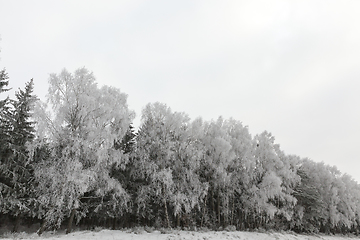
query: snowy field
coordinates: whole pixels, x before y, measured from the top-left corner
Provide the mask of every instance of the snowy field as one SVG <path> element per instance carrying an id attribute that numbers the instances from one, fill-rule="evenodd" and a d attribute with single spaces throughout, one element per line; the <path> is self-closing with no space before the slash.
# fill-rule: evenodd
<path id="1" fill-rule="evenodd" d="M 339 240 L 360 239 L 360 238 L 339 236 L 334 236 L 316 235 L 316 236 L 292 234 L 286 233 L 268 233 L 246 232 L 225 232 L 227 231 L 216 232 L 212 231 L 206 232 L 177 231 L 175 230 L 164 234 L 159 231 L 156 231 L 149 233 L 142 231 L 129 232 L 117 230 L 102 230 L 97 232 L 89 231 L 84 231 L 74 232 L 67 235 L 50 232 L 46 232 L 40 237 L 36 234 L 28 234 L 22 233 L 5 236 L 10 239 L 45 239 L 49 240 L 53 239 L 60 240 L 78 240 L 78 239 L 95 240 L 167 240 L 236 240 L 290 240 Z"/>

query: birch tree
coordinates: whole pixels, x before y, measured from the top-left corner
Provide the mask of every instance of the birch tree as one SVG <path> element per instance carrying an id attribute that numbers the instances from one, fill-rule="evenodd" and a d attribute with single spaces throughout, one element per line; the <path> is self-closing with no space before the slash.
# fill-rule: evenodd
<path id="1" fill-rule="evenodd" d="M 230 192 L 231 176 L 227 170 L 231 163 L 235 158 L 235 154 L 232 148 L 231 140 L 224 126 L 225 122 L 223 118 L 219 117 L 216 121 L 212 121 L 205 124 L 202 142 L 205 147 L 205 151 L 204 161 L 202 161 L 201 171 L 209 185 L 209 200 L 211 212 L 211 216 L 213 216 L 212 222 L 220 226 L 223 218 L 228 216 L 228 201 Z"/>
<path id="2" fill-rule="evenodd" d="M 44 104 L 39 105 L 38 133 L 40 140 L 46 138 L 51 152 L 49 157 L 38 164 L 35 173 L 37 179 L 39 183 L 38 190 L 38 198 L 41 203 L 43 211 L 39 211 L 39 217 L 44 219 L 43 226 L 39 231 L 40 235 L 49 223 L 59 227 L 65 217 L 69 217 L 68 233 L 70 229 L 75 216 L 79 221 L 89 210 L 87 198 L 95 198 L 100 199 L 93 211 L 99 211 L 104 205 L 104 199 L 111 201 L 113 209 L 119 212 L 127 211 L 129 196 L 118 181 L 110 176 L 111 167 L 115 164 L 125 164 L 129 157 L 120 150 L 115 149 L 114 143 L 124 136 L 134 116 L 133 112 L 129 110 L 126 101 L 127 95 L 112 87 L 105 86 L 98 88 L 94 75 L 85 68 L 80 68 L 73 75 L 64 69 L 60 74 L 51 74 L 49 79 L 48 102 L 52 108 L 52 114 L 47 113 Z M 40 145 L 45 143 L 40 141 Z"/>
<path id="3" fill-rule="evenodd" d="M 251 154 L 252 138 L 247 127 L 245 126 L 239 121 L 233 119 L 229 119 L 224 122 L 224 127 L 228 135 L 229 140 L 234 156 L 233 160 L 228 165 L 227 171 L 230 176 L 230 183 L 227 187 L 229 188 L 228 207 L 229 211 L 228 216 L 228 224 L 232 225 L 236 225 L 240 228 L 244 229 L 244 223 L 246 220 L 246 209 L 244 209 L 244 204 L 242 199 L 249 183 L 251 178 L 250 172 L 253 161 Z"/>
<path id="4" fill-rule="evenodd" d="M 295 172 L 291 170 L 286 158 L 280 150 L 278 145 L 274 143 L 275 139 L 271 134 L 265 131 L 261 134 L 255 136 L 253 140 L 252 155 L 254 161 L 250 169 L 251 179 L 243 196 L 246 210 L 247 208 L 253 217 L 252 221 L 255 225 L 255 227 L 261 226 L 265 226 L 277 216 L 283 215 L 290 222 L 292 215 L 292 210 L 296 203 L 296 198 L 292 196 L 291 186 L 291 181 L 297 182 L 296 178 L 292 180 L 290 179 L 296 176 Z"/>
<path id="5" fill-rule="evenodd" d="M 137 138 L 136 160 L 137 172 L 137 177 L 144 180 L 144 185 L 139 188 L 137 198 L 138 212 L 141 216 L 155 219 L 161 217 L 165 220 L 166 226 L 171 227 L 171 218 L 175 217 L 179 220 L 181 215 L 190 213 L 195 206 L 199 207 L 199 205 L 206 194 L 207 185 L 200 182 L 196 172 L 199 167 L 199 162 L 201 157 L 198 152 L 196 139 L 191 136 L 191 128 L 188 128 L 189 124 L 189 118 L 183 113 L 172 112 L 166 105 L 159 103 L 149 104 L 144 108 L 142 116 L 142 123 Z M 163 216 L 156 216 L 160 206 L 160 211 L 164 213 Z M 152 207 L 153 203 L 157 204 Z"/>

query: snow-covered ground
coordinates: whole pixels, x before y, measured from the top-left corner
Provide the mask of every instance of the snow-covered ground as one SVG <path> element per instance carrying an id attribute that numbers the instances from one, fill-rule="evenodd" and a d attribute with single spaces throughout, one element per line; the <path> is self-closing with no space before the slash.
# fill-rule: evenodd
<path id="1" fill-rule="evenodd" d="M 283 233 L 268 233 L 246 232 L 228 232 L 224 231 L 216 232 L 213 231 L 205 232 L 177 231 L 175 230 L 164 234 L 159 231 L 154 231 L 150 233 L 143 231 L 135 231 L 135 232 L 115 230 L 102 230 L 97 232 L 89 231 L 84 231 L 74 232 L 67 235 L 48 232 L 45 233 L 40 237 L 35 234 L 24 234 L 10 235 L 7 237 L 14 239 L 45 239 L 49 240 L 53 239 L 60 240 L 76 240 L 80 239 L 89 240 L 226 240 L 276 240 L 339 240 L 360 239 L 360 238 L 352 238 L 340 236 L 328 236 L 320 235 L 314 236 Z"/>

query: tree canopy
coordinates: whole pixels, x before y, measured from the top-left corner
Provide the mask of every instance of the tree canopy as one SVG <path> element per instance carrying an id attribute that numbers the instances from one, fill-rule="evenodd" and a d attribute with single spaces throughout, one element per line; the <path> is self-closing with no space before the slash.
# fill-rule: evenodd
<path id="1" fill-rule="evenodd" d="M 331 166 L 284 152 L 268 130 L 252 137 L 247 126 L 237 120 L 220 117 L 216 120 L 190 119 L 186 113 L 173 111 L 165 104 L 157 102 L 147 104 L 143 109 L 139 129 L 135 130 L 132 124 L 135 114 L 127 105 L 127 95 L 114 87 L 97 85 L 94 74 L 85 68 L 81 68 L 72 73 L 65 70 L 49 76 L 49 88 L 46 102 L 39 101 L 33 93 L 34 81 L 26 82 L 24 90 L 16 91 L 14 100 L 7 97 L 0 99 L 0 217 L 10 219 L 14 224 L 13 230 L 17 231 L 22 219 L 29 219 L 34 222 L 41 222 L 40 235 L 45 229 L 66 227 L 69 233 L 73 224 L 89 226 L 101 225 L 114 228 L 119 227 L 142 226 L 191 228 L 204 227 L 215 229 L 258 229 L 291 230 L 299 232 L 358 233 L 360 229 L 360 186 L 351 176 L 341 173 L 335 166 Z M 8 90 L 9 82 L 7 72 L 3 69 L 0 73 L 0 94 Z"/>

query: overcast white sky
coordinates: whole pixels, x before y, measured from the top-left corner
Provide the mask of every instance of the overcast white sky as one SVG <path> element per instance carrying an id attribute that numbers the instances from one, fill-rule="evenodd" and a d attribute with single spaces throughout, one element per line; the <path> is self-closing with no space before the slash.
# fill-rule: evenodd
<path id="1" fill-rule="evenodd" d="M 15 89 L 23 86 L 30 78 L 34 78 L 36 94 L 44 101 L 47 90 L 47 81 L 50 73 L 60 73 L 64 67 L 72 72 L 78 68 L 85 67 L 94 72 L 99 85 L 111 85 L 128 94 L 129 107 L 138 113 L 134 124 L 138 124 L 142 108 L 148 103 L 158 101 L 165 103 L 174 111 L 185 111 L 193 119 L 200 116 L 206 120 L 215 119 L 221 115 L 226 118 L 232 117 L 248 125 L 252 136 L 265 130 L 272 133 L 285 152 L 336 166 L 343 172 L 349 173 L 360 183 L 360 26 L 360 1 L 332 1 L 326 0 L 294 1 L 210 1 L 185 0 L 169 1 L 162 0 L 98 1 L 83 0 L 37 1 L 0 0 L 0 68 L 6 68 L 10 78 L 10 85 Z"/>

